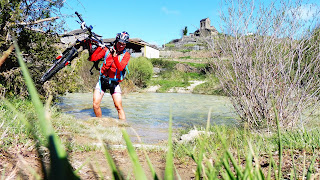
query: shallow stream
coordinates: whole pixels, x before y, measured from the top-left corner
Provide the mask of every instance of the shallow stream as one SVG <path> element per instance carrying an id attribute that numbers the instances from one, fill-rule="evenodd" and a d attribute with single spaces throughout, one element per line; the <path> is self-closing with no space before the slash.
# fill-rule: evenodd
<path id="1" fill-rule="evenodd" d="M 230 102 L 226 97 L 219 96 L 192 94 L 166 93 L 131 93 L 123 96 L 123 106 L 125 111 L 128 124 L 135 129 L 142 139 L 143 143 L 154 144 L 167 139 L 168 135 L 168 125 L 170 112 L 172 113 L 173 125 L 174 129 L 191 127 L 196 126 L 205 126 L 207 122 L 209 109 L 212 108 L 211 117 L 211 124 L 232 124 L 236 123 L 236 116 L 233 108 Z M 92 93 L 71 93 L 61 98 L 59 105 L 63 112 L 74 115 L 77 118 L 81 120 L 86 120 L 92 117 L 95 117 L 92 107 Z M 110 94 L 106 93 L 101 103 L 101 106 L 103 117 L 107 117 L 118 118 L 117 112 L 113 104 Z"/>

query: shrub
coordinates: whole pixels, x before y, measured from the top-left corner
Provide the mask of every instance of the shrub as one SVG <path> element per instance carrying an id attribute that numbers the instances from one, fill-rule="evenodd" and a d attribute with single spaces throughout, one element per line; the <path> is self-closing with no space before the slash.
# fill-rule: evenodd
<path id="1" fill-rule="evenodd" d="M 193 89 L 193 93 L 201 94 L 214 95 L 226 95 L 223 90 L 220 84 L 219 80 L 215 75 L 209 74 L 208 76 L 207 74 L 206 82 L 197 86 Z"/>
<path id="2" fill-rule="evenodd" d="M 291 1 L 282 6 L 276 7 L 272 3 L 267 7 L 254 5 L 249 1 L 241 1 L 240 7 L 244 9 L 231 9 L 223 15 L 223 20 L 228 26 L 224 29 L 225 37 L 217 40 L 217 46 L 221 47 L 221 57 L 226 57 L 231 60 L 227 62 L 224 58 L 218 58 L 215 62 L 217 75 L 224 89 L 230 97 L 237 112 L 241 118 L 241 122 L 246 123 L 253 128 L 276 127 L 276 114 L 279 118 L 280 126 L 284 128 L 289 128 L 303 125 L 313 118 L 312 114 L 318 107 L 320 95 L 316 93 L 320 90 L 320 79 L 314 74 L 319 74 L 320 56 L 318 41 L 313 41 L 313 37 L 304 38 L 302 42 L 296 39 L 309 32 L 310 26 L 315 19 L 316 15 L 312 18 L 305 22 L 301 23 L 298 18 L 288 18 L 281 13 L 299 9 L 303 6 L 300 1 L 292 2 Z M 258 16 L 251 16 L 254 11 Z M 247 36 L 248 32 L 252 32 L 252 35 Z M 237 19 L 237 21 L 230 21 L 230 19 Z M 247 10 L 251 8 L 251 12 Z M 318 47 L 314 49 L 311 47 Z"/>
<path id="3" fill-rule="evenodd" d="M 169 69 L 174 69 L 175 65 L 179 63 L 180 62 L 174 61 L 169 61 L 164 59 L 158 58 L 153 58 L 151 59 L 150 59 L 153 66 L 158 67 Z"/>
<path id="4" fill-rule="evenodd" d="M 168 44 L 164 45 L 167 47 L 175 47 L 175 44 Z"/>
<path id="5" fill-rule="evenodd" d="M 192 47 L 196 45 L 197 44 L 184 44 L 184 47 Z"/>
<path id="6" fill-rule="evenodd" d="M 128 77 L 133 83 L 139 87 L 146 87 L 148 82 L 151 78 L 153 74 L 153 68 L 152 64 L 147 58 L 143 57 L 137 57 L 139 58 L 134 58 L 129 61 L 129 65 L 128 66 L 129 70 L 129 74 Z"/>

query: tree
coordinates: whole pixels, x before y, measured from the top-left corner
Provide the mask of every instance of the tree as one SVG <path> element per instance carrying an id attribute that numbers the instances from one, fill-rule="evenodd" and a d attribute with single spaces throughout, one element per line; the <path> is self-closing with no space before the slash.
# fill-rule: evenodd
<path id="1" fill-rule="evenodd" d="M 270 2 L 267 6 L 260 4 L 256 6 L 253 1 L 234 1 L 230 0 L 225 3 L 231 5 L 237 4 L 237 6 L 230 6 L 227 12 L 223 12 L 222 16 L 224 31 L 219 37 L 216 44 L 221 51 L 221 56 L 214 63 L 216 68 L 216 72 L 224 89 L 229 96 L 235 108 L 243 123 L 247 123 L 252 128 L 268 128 L 276 126 L 276 117 L 278 117 L 281 127 L 287 128 L 302 125 L 310 120 L 311 115 L 318 106 L 319 100 L 320 80 L 318 76 L 320 67 L 320 62 L 319 41 L 315 40 L 314 36 L 305 36 L 311 24 L 308 22 L 317 22 L 316 15 L 309 21 L 303 20 L 299 14 L 301 7 L 301 1 L 293 2 L 284 2 L 280 6 L 276 6 L 274 2 Z"/>
<path id="2" fill-rule="evenodd" d="M 30 72 L 35 80 L 40 79 L 38 76 L 40 76 L 45 67 L 44 64 L 55 56 L 56 50 L 53 43 L 57 42 L 57 30 L 61 30 L 61 24 L 57 23 L 56 19 L 57 19 L 56 15 L 59 13 L 59 9 L 63 6 L 63 0 L 57 0 L 46 1 L 38 0 L 9 0 L 11 1 L 4 0 L 0 0 L 0 55 L 10 47 L 12 43 L 12 36 L 16 37 L 19 45 L 29 66 Z M 26 96 L 27 94 L 26 88 L 24 85 L 23 78 L 21 78 L 20 68 L 15 56 L 12 53 L 0 67 L 0 92 L 6 92 L 6 94 L 19 95 Z M 41 89 L 40 84 L 37 88 Z"/>
<path id="3" fill-rule="evenodd" d="M 186 25 L 185 27 L 182 31 L 182 35 L 185 36 L 187 35 L 188 31 L 188 29 Z"/>

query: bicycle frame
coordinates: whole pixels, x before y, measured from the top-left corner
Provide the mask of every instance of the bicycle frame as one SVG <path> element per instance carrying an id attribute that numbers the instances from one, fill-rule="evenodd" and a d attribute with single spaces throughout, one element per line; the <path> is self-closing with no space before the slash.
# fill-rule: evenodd
<path id="1" fill-rule="evenodd" d="M 78 51 L 80 47 L 84 48 L 81 50 L 88 49 L 89 53 L 89 59 L 91 56 L 97 48 L 93 48 L 93 45 L 103 48 L 108 48 L 110 51 L 110 47 L 109 47 L 99 38 L 97 36 L 92 30 L 92 26 L 88 27 L 78 12 L 74 12 L 78 17 L 80 21 L 81 22 L 77 22 L 82 25 L 81 26 L 83 30 L 89 32 L 89 36 L 83 40 L 78 40 L 70 47 L 65 50 L 62 54 L 57 57 L 55 62 L 53 66 L 43 75 L 40 81 L 44 82 L 48 80 L 55 74 L 64 67 L 71 64 L 71 62 L 74 58 L 78 56 Z M 94 63 L 89 72 L 93 75 L 92 70 L 95 66 L 95 69 L 99 70 L 98 63 L 99 65 L 99 60 L 95 60 L 97 61 L 91 61 Z"/>

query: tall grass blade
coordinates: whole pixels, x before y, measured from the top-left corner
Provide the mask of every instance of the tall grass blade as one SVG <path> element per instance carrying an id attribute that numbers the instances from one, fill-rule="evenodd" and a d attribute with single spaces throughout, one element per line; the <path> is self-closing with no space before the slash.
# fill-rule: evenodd
<path id="1" fill-rule="evenodd" d="M 281 176 L 282 170 L 281 172 L 282 166 L 283 150 L 281 136 L 279 121 L 278 113 L 276 108 L 274 104 L 273 103 L 274 109 L 275 117 L 277 125 L 278 140 L 279 156 L 279 161 L 278 174 L 278 178 L 281 179 L 281 178 L 282 174 Z"/>
<path id="2" fill-rule="evenodd" d="M 207 177 L 208 180 L 218 179 L 217 178 L 217 176 L 212 163 L 208 161 L 207 160 L 207 164 L 205 169 Z"/>
<path id="3" fill-rule="evenodd" d="M 234 158 L 231 153 L 228 149 L 227 146 L 226 139 L 222 137 L 221 132 L 221 130 L 217 128 L 216 127 L 216 131 L 220 140 L 222 143 L 223 147 L 224 147 L 226 152 L 225 153 L 223 160 L 223 164 L 227 171 L 231 179 L 235 178 L 233 174 L 233 172 L 230 176 L 229 170 L 226 168 L 230 168 L 228 161 L 228 159 L 230 159 L 232 164 L 233 165 L 235 169 L 237 174 L 238 174 L 238 178 L 242 178 L 243 176 L 242 170 L 240 166 L 238 166 Z"/>
<path id="4" fill-rule="evenodd" d="M 132 144 L 128 134 L 127 133 L 125 129 L 122 129 L 122 131 L 123 137 L 126 143 L 128 152 L 134 167 L 134 170 L 135 178 L 141 180 L 147 180 L 147 178 L 145 172 L 143 170 L 142 166 L 141 166 L 137 155 Z"/>
<path id="5" fill-rule="evenodd" d="M 73 169 L 67 158 L 67 156 L 61 156 L 61 150 L 59 150 L 59 146 L 57 146 L 58 139 L 57 138 L 55 135 L 50 135 L 49 138 L 49 144 L 48 148 L 50 152 L 50 158 L 51 162 L 50 169 L 49 179 L 74 179 L 79 179 L 79 177 L 78 177 L 74 174 Z"/>
<path id="6" fill-rule="evenodd" d="M 177 169 L 175 168 L 174 168 L 177 175 L 175 176 L 177 176 L 177 180 L 182 180 L 180 174 L 179 174 Z"/>
<path id="7" fill-rule="evenodd" d="M 203 167 L 202 169 L 202 164 L 204 153 L 205 139 L 207 139 L 207 137 L 210 125 L 211 109 L 210 107 L 208 114 L 207 124 L 206 129 L 204 136 L 205 137 L 199 137 L 200 144 L 200 148 L 199 152 L 200 150 L 198 157 L 196 161 L 197 165 L 196 176 L 196 180 L 200 180 L 202 178 L 201 175 L 202 171 Z"/>
<path id="8" fill-rule="evenodd" d="M 244 170 L 244 175 L 243 179 L 250 179 L 254 178 L 252 176 L 253 167 L 252 166 L 252 162 L 253 158 L 251 152 L 249 151 L 246 157 L 246 166 Z"/>
<path id="9" fill-rule="evenodd" d="M 56 179 L 56 178 L 61 179 L 66 179 L 64 178 L 73 179 L 78 179 L 78 177 L 74 174 L 71 166 L 67 159 L 67 154 L 57 136 L 54 132 L 51 123 L 46 119 L 43 105 L 40 100 L 39 96 L 33 82 L 28 70 L 24 62 L 19 48 L 15 38 L 14 39 L 14 44 L 18 60 L 20 66 L 30 95 L 38 117 L 41 130 L 43 136 L 47 138 L 49 142 L 48 147 L 50 151 L 51 163 L 50 175 L 49 178 Z"/>
<path id="10" fill-rule="evenodd" d="M 307 180 L 308 180 L 312 178 L 312 174 L 314 173 L 314 164 L 317 156 L 314 156 L 309 166 L 307 173 Z"/>
<path id="11" fill-rule="evenodd" d="M 255 168 L 255 175 L 254 175 L 257 179 L 262 180 L 264 180 L 265 179 L 260 166 L 259 159 L 255 154 L 255 153 L 252 146 L 251 142 L 248 140 L 249 150 L 250 148 L 251 154 L 252 154 L 254 158 L 256 163 Z"/>
<path id="12" fill-rule="evenodd" d="M 211 117 L 212 107 L 210 107 L 208 114 L 207 122 L 206 127 L 206 135 L 208 133 L 210 126 L 210 121 Z"/>
<path id="13" fill-rule="evenodd" d="M 168 143 L 168 147 L 166 159 L 165 176 L 163 177 L 167 180 L 173 180 L 174 178 L 174 173 L 173 168 L 174 170 L 173 157 L 173 153 L 172 136 L 172 112 L 170 112 L 169 121 L 169 132 Z"/>
<path id="14" fill-rule="evenodd" d="M 88 158 L 90 157 L 86 158 L 85 162 L 81 165 L 79 165 L 81 166 L 77 168 L 74 172 L 76 174 L 78 174 L 83 167 L 90 162 L 90 158 Z"/>
<path id="15" fill-rule="evenodd" d="M 297 179 L 297 175 L 296 170 L 294 158 L 292 144 L 292 142 L 290 142 L 291 155 L 292 159 L 293 169 L 294 179 Z"/>
<path id="16" fill-rule="evenodd" d="M 226 180 L 230 180 L 231 179 L 228 175 L 228 173 L 224 172 L 222 172 L 221 175 L 223 178 L 222 179 Z"/>
<path id="17" fill-rule="evenodd" d="M 203 139 L 199 139 L 200 143 L 200 151 L 196 162 L 197 164 L 196 176 L 196 180 L 200 180 L 201 179 L 202 167 L 203 154 L 204 148 L 204 144 L 203 140 L 204 141 Z"/>
<path id="18" fill-rule="evenodd" d="M 127 180 L 130 180 L 131 179 L 132 171 L 128 172 Z"/>
<path id="19" fill-rule="evenodd" d="M 227 172 L 229 178 L 233 180 L 237 179 L 236 178 L 233 173 L 230 166 L 228 161 L 228 157 L 227 153 L 225 153 L 223 159 L 222 158 L 223 165 Z"/>
<path id="20" fill-rule="evenodd" d="M 302 176 L 304 179 L 305 175 L 306 161 L 306 151 L 304 148 L 303 153 L 303 171 Z"/>
<path id="21" fill-rule="evenodd" d="M 147 162 L 151 172 L 152 176 L 154 180 L 158 180 L 159 179 L 155 171 L 155 169 L 154 169 L 150 159 L 149 156 L 148 156 L 146 151 L 144 147 L 142 149 L 146 158 Z M 139 141 L 139 142 L 143 144 L 140 137 L 139 136 L 136 131 L 132 128 L 131 128 L 134 133 L 135 133 L 137 138 Z"/>
<path id="22" fill-rule="evenodd" d="M 242 170 L 241 166 L 238 165 L 234 158 L 229 150 L 226 151 L 226 152 L 228 156 L 231 161 L 231 162 L 233 165 L 236 171 L 238 178 L 242 178 L 243 176 Z"/>
<path id="23" fill-rule="evenodd" d="M 113 177 L 114 180 L 123 180 L 124 178 L 121 173 L 120 170 L 118 170 L 116 165 L 112 157 L 109 152 L 107 145 L 104 144 L 100 136 L 95 129 L 95 132 L 99 142 L 103 144 L 103 150 L 108 163 L 110 168 L 111 168 L 112 173 Z"/>

